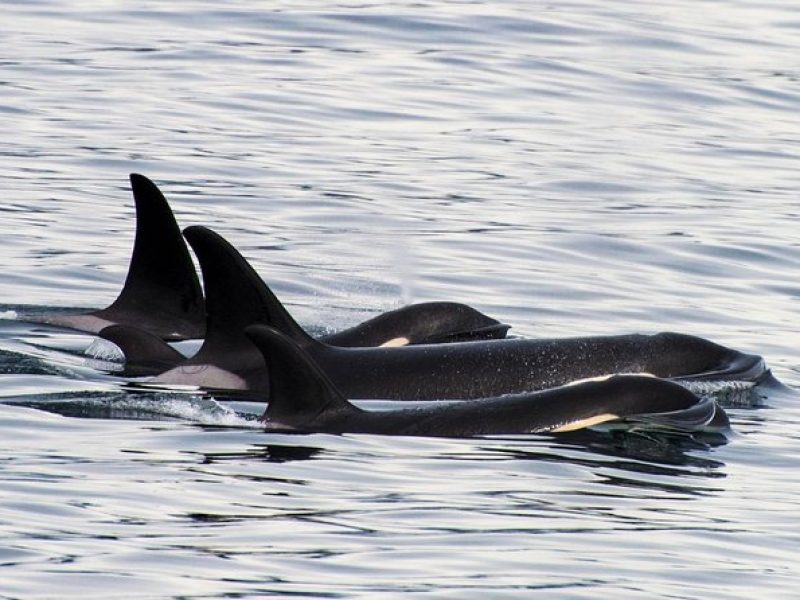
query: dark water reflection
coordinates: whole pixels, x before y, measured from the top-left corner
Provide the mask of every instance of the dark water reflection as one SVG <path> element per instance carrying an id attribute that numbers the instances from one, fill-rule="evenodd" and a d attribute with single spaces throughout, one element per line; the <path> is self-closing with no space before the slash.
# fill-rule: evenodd
<path id="1" fill-rule="evenodd" d="M 682 436 L 659 433 L 619 432 L 587 432 L 559 435 L 559 444 L 553 448 L 570 449 L 569 461 L 589 467 L 607 466 L 635 472 L 678 477 L 685 476 L 724 477 L 724 473 L 713 471 L 724 467 L 724 463 L 703 457 L 702 451 L 727 443 L 727 438 L 721 434 Z M 488 449 L 521 460 L 563 460 L 563 458 L 546 453 L 514 448 Z M 605 457 L 615 457 L 619 459 L 611 463 L 599 459 L 597 455 Z M 588 453 L 586 459 L 572 453 Z M 666 465 L 683 466 L 687 469 L 670 468 Z M 704 470 L 699 472 L 695 468 Z"/>
<path id="2" fill-rule="evenodd" d="M 267 444 L 254 446 L 243 452 L 232 452 L 204 454 L 204 464 L 212 464 L 224 461 L 257 460 L 280 463 L 292 461 L 313 459 L 323 452 L 323 448 L 298 445 Z"/>

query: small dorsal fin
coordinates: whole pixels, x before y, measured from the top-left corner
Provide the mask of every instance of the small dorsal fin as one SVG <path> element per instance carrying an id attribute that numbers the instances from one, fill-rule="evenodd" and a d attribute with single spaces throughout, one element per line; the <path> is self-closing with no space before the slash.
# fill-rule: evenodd
<path id="1" fill-rule="evenodd" d="M 112 325 L 101 330 L 98 335 L 118 346 L 125 356 L 126 363 L 125 374 L 139 376 L 157 374 L 174 367 L 185 361 L 185 357 L 179 352 L 170 346 L 159 337 L 149 332 L 139 328 L 126 325 Z"/>
<path id="2" fill-rule="evenodd" d="M 166 339 L 196 338 L 204 336 L 205 316 L 202 290 L 192 260 L 170 207 L 163 195 L 153 182 L 140 174 L 131 174 L 130 179 L 136 206 L 136 235 L 128 274 L 121 293 L 110 306 L 92 314 L 112 322 L 136 325 Z"/>
<path id="3" fill-rule="evenodd" d="M 324 413 L 336 411 L 361 412 L 341 394 L 328 377 L 306 352 L 294 341 L 274 328 L 262 325 L 251 325 L 246 330 L 246 334 L 262 353 L 267 364 L 270 375 L 268 408 L 264 414 L 265 421 L 297 428 L 307 427 Z"/>

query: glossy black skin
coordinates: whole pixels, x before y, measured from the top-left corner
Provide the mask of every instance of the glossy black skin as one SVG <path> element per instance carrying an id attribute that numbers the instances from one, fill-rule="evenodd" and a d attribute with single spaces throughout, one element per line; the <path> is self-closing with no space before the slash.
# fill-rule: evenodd
<path id="1" fill-rule="evenodd" d="M 727 425 L 727 418 L 712 400 L 702 400 L 678 384 L 646 376 L 616 375 L 601 381 L 590 381 L 544 391 L 452 403 L 440 403 L 425 407 L 380 411 L 368 411 L 355 407 L 338 390 L 326 374 L 300 346 L 273 328 L 257 325 L 248 328 L 247 333 L 263 354 L 272 374 L 268 406 L 262 419 L 269 430 L 279 431 L 463 437 L 498 434 L 523 434 L 577 428 L 596 422 L 627 420 L 650 426 L 689 431 L 701 430 L 710 424 L 717 428 Z"/>
<path id="2" fill-rule="evenodd" d="M 202 290 L 189 252 L 173 214 L 166 200 L 154 183 L 142 175 L 131 174 L 130 179 L 136 207 L 136 234 L 128 274 L 122 290 L 116 300 L 108 308 L 77 314 L 56 313 L 25 317 L 29 320 L 95 333 L 112 324 L 131 324 L 163 339 L 178 340 L 203 337 L 205 330 L 205 312 Z"/>
<path id="3" fill-rule="evenodd" d="M 469 341 L 492 339 L 505 336 L 509 326 L 499 322 L 466 305 L 449 302 L 431 302 L 410 305 L 377 316 L 353 327 L 319 338 L 321 342 L 331 345 L 350 347 L 375 346 L 402 340 L 404 345 L 428 343 L 451 343 L 456 340 Z M 116 324 L 103 328 L 98 335 L 118 346 L 125 356 L 125 369 L 123 374 L 130 377 L 153 376 L 187 363 L 187 358 L 159 337 L 146 330 L 123 324 Z M 214 364 L 241 372 L 247 365 L 251 365 L 251 377 L 260 378 L 259 369 L 263 370 L 263 362 L 258 356 L 250 355 L 239 356 L 234 345 L 223 355 L 214 360 Z"/>
<path id="4" fill-rule="evenodd" d="M 704 380 L 749 379 L 765 371 L 760 357 L 743 354 L 697 337 L 668 332 L 652 335 L 631 335 L 546 339 L 513 339 L 441 346 L 410 346 L 405 348 L 341 349 L 308 342 L 304 347 L 349 398 L 434 399 L 464 399 L 544 389 L 563 385 L 572 381 L 615 373 L 646 373 L 662 378 Z"/>
<path id="5" fill-rule="evenodd" d="M 199 259 L 204 278 L 209 319 L 207 337 L 196 357 L 154 379 L 157 383 L 251 390 L 268 390 L 269 378 L 262 357 L 243 331 L 249 324 L 268 324 L 289 337 L 309 354 L 347 398 L 376 398 L 406 400 L 470 399 L 551 388 L 579 379 L 615 373 L 647 373 L 664 378 L 708 379 L 755 379 L 766 373 L 761 357 L 744 354 L 698 337 L 672 333 L 551 339 L 511 339 L 384 348 L 337 348 L 312 339 L 294 320 L 242 256 L 220 236 L 204 227 L 189 227 L 184 233 Z"/>
<path id="6" fill-rule="evenodd" d="M 414 304 L 384 313 L 348 329 L 318 338 L 323 342 L 330 345 L 342 347 L 374 347 L 390 344 L 396 346 L 416 344 L 428 344 L 495 339 L 503 339 L 510 327 L 489 317 L 467 305 L 450 302 L 427 302 Z"/>

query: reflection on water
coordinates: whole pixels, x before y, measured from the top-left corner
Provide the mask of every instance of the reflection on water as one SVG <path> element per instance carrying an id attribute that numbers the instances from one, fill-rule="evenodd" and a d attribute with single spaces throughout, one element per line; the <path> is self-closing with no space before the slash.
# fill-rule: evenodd
<path id="1" fill-rule="evenodd" d="M 297 445 L 265 444 L 251 447 L 243 452 L 211 453 L 204 454 L 204 463 L 209 464 L 229 460 L 260 460 L 278 463 L 301 460 L 308 460 L 316 457 L 322 452 L 323 448 Z"/>
<path id="2" fill-rule="evenodd" d="M 684 435 L 661 432 L 607 432 L 579 431 L 558 436 L 559 446 L 571 450 L 569 460 L 587 466 L 608 465 L 607 461 L 593 462 L 600 459 L 595 455 L 618 457 L 613 467 L 638 472 L 671 476 L 698 475 L 696 468 L 710 470 L 699 475 L 705 476 L 722 476 L 711 471 L 725 465 L 697 453 L 726 443 L 726 435 L 713 433 Z M 513 458 L 528 460 L 562 460 L 564 457 L 514 448 L 501 450 Z M 688 469 L 670 468 L 666 465 L 684 466 Z M 588 456 L 576 455 L 571 452 L 588 453 Z"/>
<path id="3" fill-rule="evenodd" d="M 26 354 L 22 352 L 16 352 L 0 349 L 0 374 L 6 375 L 11 374 L 48 375 L 55 375 L 62 374 L 63 370 L 44 362 L 40 359 Z"/>

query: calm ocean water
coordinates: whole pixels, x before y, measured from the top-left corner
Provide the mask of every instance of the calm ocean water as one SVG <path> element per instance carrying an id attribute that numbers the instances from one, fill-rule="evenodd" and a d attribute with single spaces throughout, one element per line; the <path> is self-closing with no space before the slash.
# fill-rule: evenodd
<path id="1" fill-rule="evenodd" d="M 494 598 L 517 597 L 788 598 L 799 595 L 800 307 L 800 14 L 794 1 L 482 2 L 184 2 L 86 3 L 41 0 L 0 6 L 0 257 L 0 598 L 247 598 L 260 596 Z M 338 329 L 409 301 L 456 299 L 512 324 L 517 335 L 559 336 L 675 330 L 702 336 L 764 357 L 787 389 L 724 396 L 735 433 L 727 440 L 591 434 L 467 440 L 266 434 L 231 407 L 187 395 L 127 395 L 85 353 L 93 337 L 23 323 L 12 317 L 25 307 L 101 307 L 114 298 L 125 275 L 134 231 L 127 174 L 136 171 L 152 177 L 169 197 L 181 225 L 208 224 L 236 244 L 305 325 L 318 331 Z"/>

